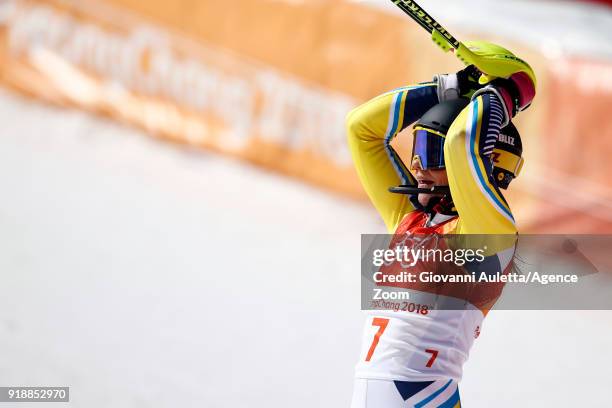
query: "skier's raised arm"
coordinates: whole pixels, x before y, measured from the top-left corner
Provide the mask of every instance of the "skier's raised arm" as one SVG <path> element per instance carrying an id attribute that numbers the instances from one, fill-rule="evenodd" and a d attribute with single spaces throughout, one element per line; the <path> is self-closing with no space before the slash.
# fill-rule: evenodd
<path id="1" fill-rule="evenodd" d="M 347 117 L 348 142 L 356 170 L 365 191 L 383 219 L 389 231 L 393 232 L 404 216 L 415 209 L 416 203 L 407 195 L 400 195 L 389 193 L 388 188 L 399 184 L 415 185 L 415 180 L 391 145 L 391 142 L 398 133 L 418 119 L 423 113 L 438 103 L 437 84 L 431 82 L 396 89 L 374 98 L 351 111 Z"/>
<path id="2" fill-rule="evenodd" d="M 501 104 L 497 96 L 492 93 L 486 93 L 477 96 L 456 118 L 448 132 L 444 146 L 444 154 L 449 185 L 453 201 L 460 218 L 457 228 L 457 234 L 515 234 L 517 231 L 512 213 L 495 180 L 493 171 L 494 161 L 493 151 L 496 145 L 502 126 L 504 115 Z M 515 167 L 520 164 L 521 157 L 516 155 Z"/>
<path id="3" fill-rule="evenodd" d="M 470 96 L 481 86 L 477 83 L 477 77 L 481 74 L 471 66 L 451 75 L 437 75 L 433 81 L 396 89 L 376 97 L 352 110 L 347 117 L 347 126 L 348 142 L 354 164 L 363 187 L 384 221 L 389 232 L 393 232 L 407 213 L 421 208 L 416 195 L 401 195 L 389 193 L 389 187 L 400 185 L 409 186 L 416 186 L 416 181 L 390 143 L 399 132 L 412 124 L 431 108 L 441 101 Z"/>

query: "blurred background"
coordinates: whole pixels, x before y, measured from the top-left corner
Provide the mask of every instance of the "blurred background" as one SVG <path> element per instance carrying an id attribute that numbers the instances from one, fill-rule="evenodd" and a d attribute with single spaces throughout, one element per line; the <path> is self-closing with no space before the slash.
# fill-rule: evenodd
<path id="1" fill-rule="evenodd" d="M 461 70 L 459 62 L 433 45 L 427 34 L 386 0 L 236 0 L 230 3 L 210 0 L 0 0 L 0 274 L 0 385 L 69 385 L 73 407 L 124 407 L 349 406 L 363 318 L 359 310 L 360 233 L 384 233 L 384 225 L 366 199 L 351 165 L 342 126 L 349 109 L 389 89 L 431 79 L 434 74 Z M 522 233 L 612 233 L 612 162 L 608 159 L 612 134 L 612 9 L 609 1 L 461 1 L 423 0 L 421 5 L 459 38 L 497 41 L 531 63 L 538 77 L 538 94 L 532 107 L 515 120 L 523 136 L 526 165 L 507 196 Z M 465 407 L 610 406 L 611 398 L 603 393 L 612 362 L 610 323 L 612 314 L 606 311 L 525 312 L 493 311 L 465 369 L 462 393 Z M 410 137 L 401 134 L 397 141 L 400 153 L 410 151 Z"/>

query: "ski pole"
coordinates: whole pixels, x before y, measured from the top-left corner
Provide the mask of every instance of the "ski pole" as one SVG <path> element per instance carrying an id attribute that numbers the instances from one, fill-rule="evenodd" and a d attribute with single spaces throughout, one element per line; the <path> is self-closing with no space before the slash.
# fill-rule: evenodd
<path id="1" fill-rule="evenodd" d="M 530 77 L 535 84 L 535 75 L 529 65 L 523 60 L 515 56 L 508 53 L 498 54 L 485 52 L 484 50 L 478 51 L 477 47 L 472 46 L 474 51 L 469 48 L 463 43 L 459 41 L 451 34 L 429 14 L 413 0 L 390 0 L 400 9 L 409 16 L 431 35 L 432 39 L 442 50 L 446 52 L 452 49 L 457 57 L 467 65 L 475 65 L 481 72 L 485 74 L 481 79 L 485 83 L 497 77 L 504 78 L 508 78 L 513 74 L 520 71 L 525 71 Z"/>

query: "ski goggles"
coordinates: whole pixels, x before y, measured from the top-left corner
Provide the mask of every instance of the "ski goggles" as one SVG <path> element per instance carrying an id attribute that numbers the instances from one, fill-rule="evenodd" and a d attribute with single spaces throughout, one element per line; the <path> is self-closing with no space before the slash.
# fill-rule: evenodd
<path id="1" fill-rule="evenodd" d="M 423 170 L 434 169 L 441 169 L 445 168 L 444 153 L 444 147 L 445 135 L 436 131 L 420 127 L 416 127 L 413 133 L 414 137 L 412 153 L 411 170 L 415 170 L 418 167 Z"/>

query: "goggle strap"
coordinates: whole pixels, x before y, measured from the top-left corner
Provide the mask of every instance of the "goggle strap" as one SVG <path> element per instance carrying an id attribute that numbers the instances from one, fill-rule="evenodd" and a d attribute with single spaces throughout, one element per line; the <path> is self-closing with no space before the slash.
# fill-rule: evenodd
<path id="1" fill-rule="evenodd" d="M 426 128 L 419 126 L 415 126 L 413 131 L 413 135 L 418 130 L 423 130 L 429 133 L 430 133 L 434 134 L 443 138 L 446 138 L 446 135 L 438 131 L 427 128 Z"/>
<path id="2" fill-rule="evenodd" d="M 514 177 L 518 177 L 522 169 L 524 162 L 524 160 L 522 156 L 519 159 L 515 168 L 514 175 Z"/>
<path id="3" fill-rule="evenodd" d="M 522 156 L 519 156 L 504 150 L 499 149 L 495 149 L 499 155 L 498 163 L 493 163 L 493 167 L 498 167 L 510 172 L 516 177 L 520 174 L 522 168 L 524 163 L 524 160 Z"/>

